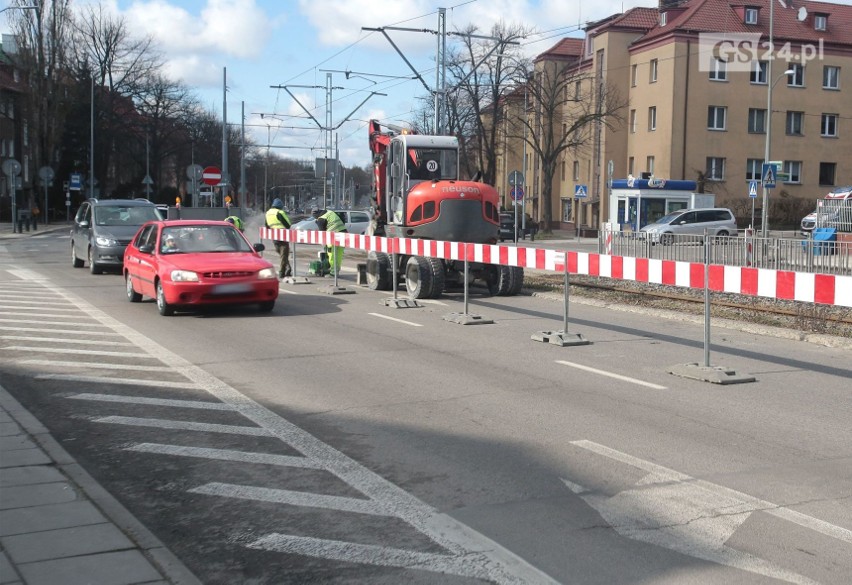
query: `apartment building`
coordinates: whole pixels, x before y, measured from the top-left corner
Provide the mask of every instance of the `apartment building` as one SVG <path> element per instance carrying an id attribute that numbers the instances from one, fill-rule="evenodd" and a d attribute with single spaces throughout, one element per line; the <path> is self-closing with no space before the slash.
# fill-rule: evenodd
<path id="1" fill-rule="evenodd" d="M 637 8 L 588 25 L 575 73 L 583 82 L 606 86 L 624 98 L 621 124 L 596 128 L 582 148 L 564 151 L 564 172 L 557 172 L 551 206 L 554 227 L 597 226 L 609 216 L 608 178 L 637 177 L 697 181 L 699 189 L 716 194 L 716 203 L 737 209 L 740 215 L 754 202 L 759 210 L 763 193 L 755 200 L 749 196 L 750 181 L 760 180 L 768 144 L 769 160 L 781 162 L 778 185 L 769 195 L 771 225 L 782 202 L 800 202 L 805 208 L 837 186 L 852 184 L 852 62 L 852 5 L 798 0 L 663 0 L 657 8 Z M 586 199 L 573 198 L 577 184 L 588 186 Z M 565 116 L 570 118 L 572 103 L 565 101 Z M 774 51 L 769 52 L 770 16 Z"/>

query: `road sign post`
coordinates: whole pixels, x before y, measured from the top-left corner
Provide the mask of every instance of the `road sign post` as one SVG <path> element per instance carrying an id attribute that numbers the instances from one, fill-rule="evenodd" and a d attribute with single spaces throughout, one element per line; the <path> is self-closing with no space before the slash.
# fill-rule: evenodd
<path id="1" fill-rule="evenodd" d="M 751 199 L 751 221 L 750 226 L 753 230 L 754 227 L 755 211 L 755 201 L 757 197 L 757 188 L 758 182 L 753 180 L 749 184 L 748 194 Z"/>

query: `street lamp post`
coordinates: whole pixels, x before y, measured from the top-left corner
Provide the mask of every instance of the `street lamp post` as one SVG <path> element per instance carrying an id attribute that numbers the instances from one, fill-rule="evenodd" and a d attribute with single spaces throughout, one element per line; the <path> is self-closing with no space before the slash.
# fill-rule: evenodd
<path id="1" fill-rule="evenodd" d="M 775 79 L 771 80 L 771 58 L 767 66 L 767 81 L 772 81 L 768 85 L 766 132 L 764 159 L 764 163 L 770 164 L 770 152 L 772 121 L 772 95 L 774 87 L 780 79 L 785 76 L 794 74 L 796 72 L 791 69 L 785 71 Z M 768 202 L 769 190 L 764 183 L 763 192 L 761 222 L 761 237 L 767 238 L 768 222 Z"/>

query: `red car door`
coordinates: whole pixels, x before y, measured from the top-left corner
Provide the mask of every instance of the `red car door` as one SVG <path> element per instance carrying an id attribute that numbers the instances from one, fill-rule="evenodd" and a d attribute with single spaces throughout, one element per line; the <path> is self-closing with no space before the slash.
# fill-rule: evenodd
<path id="1" fill-rule="evenodd" d="M 154 280 L 157 269 L 156 255 L 159 233 L 158 224 L 152 224 L 142 228 L 141 232 L 128 249 L 125 265 L 133 280 L 136 291 L 146 296 L 155 298 Z"/>

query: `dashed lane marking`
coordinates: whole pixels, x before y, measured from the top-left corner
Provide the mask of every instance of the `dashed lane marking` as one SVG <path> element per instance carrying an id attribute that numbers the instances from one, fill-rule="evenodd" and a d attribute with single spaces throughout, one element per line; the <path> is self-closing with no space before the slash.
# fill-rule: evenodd
<path id="1" fill-rule="evenodd" d="M 369 315 L 385 319 L 404 324 L 416 327 L 422 327 L 422 325 L 420 324 L 384 315 L 377 313 L 368 313 Z"/>
<path id="2" fill-rule="evenodd" d="M 655 384 L 634 378 L 595 368 L 575 363 L 562 360 L 556 360 L 556 363 L 585 371 L 631 383 L 659 390 L 665 390 L 667 387 Z"/>

